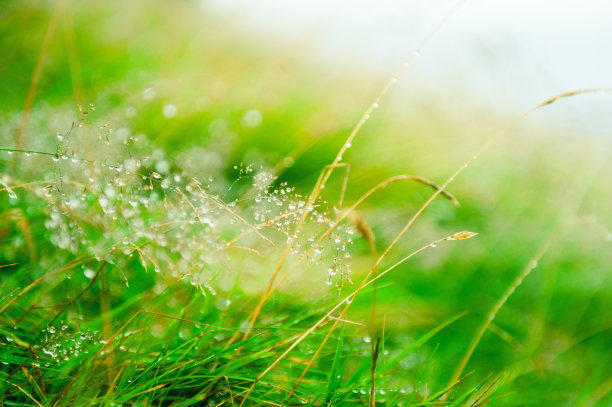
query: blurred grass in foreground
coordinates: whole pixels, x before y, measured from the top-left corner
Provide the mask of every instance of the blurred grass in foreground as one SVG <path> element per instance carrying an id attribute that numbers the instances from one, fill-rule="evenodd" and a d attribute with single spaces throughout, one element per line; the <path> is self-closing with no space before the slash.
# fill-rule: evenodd
<path id="1" fill-rule="evenodd" d="M 372 267 L 372 237 L 380 254 L 433 191 L 430 187 L 408 181 L 392 183 L 364 202 L 323 248 L 295 270 L 267 300 L 252 332 L 244 323 L 264 291 L 300 216 L 286 215 L 308 206 L 307 198 L 322 168 L 330 162 L 386 78 L 326 77 L 323 68 L 309 68 L 298 50 L 282 50 L 237 33 L 190 2 L 148 2 L 91 4 L 11 2 L 2 5 L 0 35 L 2 45 L 0 119 L 2 148 L 16 148 L 21 125 L 21 148 L 50 154 L 2 153 L 0 235 L 2 400 L 6 405 L 103 404 L 175 405 L 240 403 L 253 382 L 297 338 L 342 299 L 335 286 L 343 281 L 342 296 L 350 293 Z M 483 336 L 464 372 L 473 372 L 450 392 L 449 404 L 472 405 L 496 399 L 494 405 L 604 405 L 611 400 L 610 344 L 612 332 L 609 231 L 611 224 L 610 143 L 554 128 L 531 129 L 527 118 L 469 166 L 449 188 L 461 206 L 439 197 L 390 253 L 381 270 L 420 247 L 464 229 L 480 233 L 467 242 L 444 242 L 423 252 L 381 278 L 377 289 L 375 335 L 370 337 L 371 285 L 358 296 L 322 351 L 288 403 L 319 405 L 368 404 L 373 344 L 381 337 L 376 366 L 376 402 L 385 405 L 435 405 L 472 339 L 489 311 L 552 234 L 578 219 L 584 220 L 559 237 L 504 305 Z M 383 101 L 342 159 L 351 166 L 342 210 L 383 179 L 405 173 L 422 176 L 440 184 L 505 124 L 490 115 L 472 123 L 435 107 L 435 100 L 419 95 Z M 247 404 L 283 403 L 335 320 L 330 318 L 255 386 Z M 304 250 L 339 214 L 333 210 L 340 197 L 346 168 L 335 170 L 313 215 L 301 230 Z M 27 121 L 22 121 L 24 105 L 50 20 L 52 25 Z M 339 273 L 329 276 L 328 267 L 350 263 L 352 285 Z M 281 224 L 254 231 L 250 225 L 283 215 Z M 226 247 L 243 230 L 249 234 Z M 279 176 L 256 180 L 258 173 Z"/>

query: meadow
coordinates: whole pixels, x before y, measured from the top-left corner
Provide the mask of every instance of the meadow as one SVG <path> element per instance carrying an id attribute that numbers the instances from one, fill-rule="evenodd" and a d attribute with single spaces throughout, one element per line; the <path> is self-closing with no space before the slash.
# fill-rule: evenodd
<path id="1" fill-rule="evenodd" d="M 118 405 L 155 406 L 221 405 L 406 406 L 600 406 L 612 404 L 612 278 L 611 144 L 609 134 L 564 125 L 555 108 L 586 97 L 610 103 L 610 89 L 572 90 L 535 101 L 515 115 L 503 111 L 503 101 L 486 112 L 469 113 L 466 105 L 450 109 L 426 93 L 400 95 L 402 80 L 411 73 L 393 66 L 383 78 L 356 72 L 330 72 L 302 58 L 302 53 L 236 32 L 191 1 L 84 4 L 67 1 L 7 1 L 0 8 L 0 93 L 0 404 L 8 406 Z M 545 126 L 531 119 L 540 115 L 551 119 Z M 419 58 L 427 58 L 425 42 Z"/>

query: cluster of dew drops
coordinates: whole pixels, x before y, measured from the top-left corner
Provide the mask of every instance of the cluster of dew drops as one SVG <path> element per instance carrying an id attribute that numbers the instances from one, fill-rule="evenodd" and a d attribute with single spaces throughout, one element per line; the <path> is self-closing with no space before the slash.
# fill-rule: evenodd
<path id="1" fill-rule="evenodd" d="M 352 284 L 351 276 L 349 247 L 353 242 L 353 229 L 345 224 L 337 224 L 336 220 L 341 213 L 340 209 L 334 207 L 329 210 L 327 202 L 319 200 L 310 203 L 307 197 L 295 193 L 294 188 L 290 187 L 285 183 L 281 183 L 276 187 L 269 187 L 276 179 L 270 174 L 263 171 L 254 176 L 254 181 L 253 185 L 256 191 L 254 211 L 253 216 L 258 228 L 271 227 L 282 234 L 286 239 L 285 243 L 290 246 L 290 252 L 298 257 L 316 265 L 326 264 L 328 273 L 327 284 L 332 285 L 335 281 L 337 287 L 341 288 L 346 281 Z"/>
<path id="2" fill-rule="evenodd" d="M 351 282 L 348 247 L 352 244 L 352 230 L 347 225 L 334 223 L 341 210 L 329 207 L 325 201 L 309 203 L 307 198 L 299 195 L 285 183 L 276 184 L 276 178 L 264 170 L 255 171 L 252 166 L 240 167 L 240 177 L 251 177 L 255 197 L 225 203 L 215 190 L 212 175 L 197 178 L 186 173 L 142 134 L 133 134 L 127 127 L 113 131 L 108 124 L 91 123 L 88 111 L 81 111 L 81 119 L 67 131 L 56 135 L 55 152 L 10 152 L 42 160 L 50 160 L 45 177 L 48 183 L 38 183 L 34 192 L 47 202 L 45 223 L 50 242 L 59 248 L 77 254 L 87 253 L 99 261 L 107 261 L 121 269 L 127 285 L 130 277 L 122 269 L 129 269 L 130 261 L 139 261 L 147 272 L 151 270 L 172 279 L 188 271 L 186 280 L 204 293 L 216 294 L 210 282 L 231 260 L 227 249 L 230 244 L 226 231 L 239 225 L 241 235 L 257 230 L 289 246 L 293 254 L 316 265 L 324 264 L 328 272 L 327 284 L 342 287 L 343 282 Z M 16 198 L 16 191 L 8 187 L 12 180 L 2 179 L 11 198 Z M 30 175 L 40 177 L 41 161 L 37 161 Z M 87 278 L 92 275 L 90 268 L 83 268 Z M 277 231 L 276 236 L 270 236 L 269 228 Z"/>
<path id="3" fill-rule="evenodd" d="M 66 362 L 83 354 L 88 354 L 91 348 L 95 347 L 104 342 L 95 331 L 78 331 L 74 332 L 69 325 L 61 321 L 58 327 L 50 325 L 42 330 L 43 337 L 42 352 L 52 359 L 56 363 Z M 45 366 L 49 366 L 48 361 Z"/>

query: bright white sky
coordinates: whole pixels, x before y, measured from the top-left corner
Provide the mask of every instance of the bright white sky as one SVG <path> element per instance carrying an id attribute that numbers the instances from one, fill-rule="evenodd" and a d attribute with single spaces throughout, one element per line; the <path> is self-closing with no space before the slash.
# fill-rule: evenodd
<path id="1" fill-rule="evenodd" d="M 424 50 L 406 75 L 421 88 L 450 104 L 460 102 L 467 95 L 471 102 L 483 106 L 494 104 L 514 116 L 546 98 L 570 89 L 598 87 L 612 87 L 612 0 L 467 0 L 446 23 Z M 337 69 L 350 69 L 389 77 L 417 45 L 455 4 L 457 0 L 255 0 L 201 0 L 205 8 L 236 24 L 239 30 L 268 38 L 275 38 L 282 44 L 308 44 L 308 56 Z M 612 137 L 612 95 L 583 96 L 560 107 L 556 114 Z"/>

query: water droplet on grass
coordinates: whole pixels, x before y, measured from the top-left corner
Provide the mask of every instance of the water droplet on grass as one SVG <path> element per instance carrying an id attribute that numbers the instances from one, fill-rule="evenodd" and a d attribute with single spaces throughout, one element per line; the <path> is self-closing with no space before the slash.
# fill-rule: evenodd
<path id="1" fill-rule="evenodd" d="M 151 87 L 147 88 L 142 91 L 142 96 L 144 100 L 151 100 L 155 98 L 156 94 L 155 89 Z"/>
<path id="2" fill-rule="evenodd" d="M 177 106 L 173 104 L 167 104 L 163 106 L 162 111 L 163 115 L 167 118 L 173 118 L 177 116 L 179 110 Z"/>
<path id="3" fill-rule="evenodd" d="M 255 127 L 259 126 L 262 122 L 263 116 L 262 114 L 259 110 L 253 109 L 247 111 L 244 115 L 242 119 L 242 124 L 246 127 Z"/>

